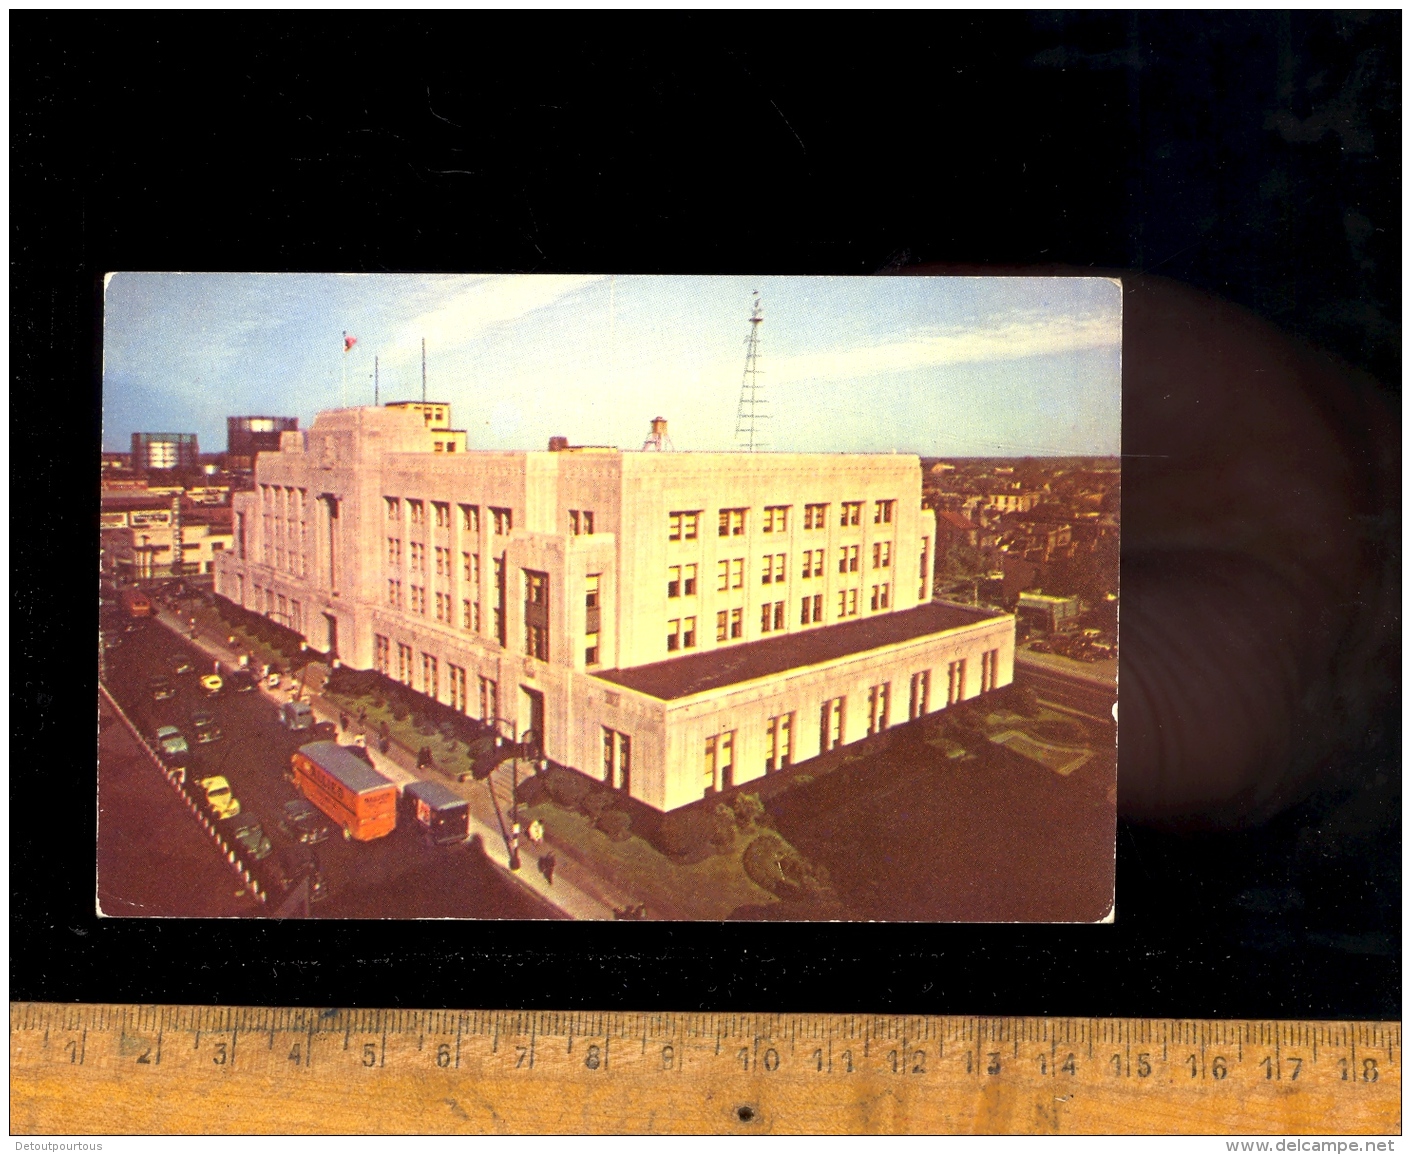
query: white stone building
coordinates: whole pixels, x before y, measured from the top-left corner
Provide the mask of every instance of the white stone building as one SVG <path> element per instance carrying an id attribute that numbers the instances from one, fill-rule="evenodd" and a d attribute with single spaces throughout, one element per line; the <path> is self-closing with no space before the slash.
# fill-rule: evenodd
<path id="1" fill-rule="evenodd" d="M 234 497 L 235 549 L 217 562 L 217 592 L 298 630 L 314 646 L 357 668 L 374 668 L 464 713 L 537 734 L 547 757 L 599 779 L 662 811 L 672 809 L 1012 681 L 1014 617 L 928 600 L 935 536 L 934 515 L 922 509 L 920 460 L 906 455 L 643 452 L 588 448 L 541 452 L 469 451 L 444 402 L 321 412 L 309 431 L 283 434 L 280 452 L 258 455 L 254 490 Z"/>

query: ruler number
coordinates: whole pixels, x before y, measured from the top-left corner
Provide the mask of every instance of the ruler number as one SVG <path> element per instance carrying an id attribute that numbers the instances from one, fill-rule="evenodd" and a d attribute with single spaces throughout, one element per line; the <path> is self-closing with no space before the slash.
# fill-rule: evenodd
<path id="1" fill-rule="evenodd" d="M 437 1046 L 434 1057 L 436 1066 L 442 1068 L 446 1068 L 451 1065 L 452 1057 L 450 1046 L 448 1043 L 442 1043 Z"/>
<path id="2" fill-rule="evenodd" d="M 1212 1077 L 1216 1080 L 1222 1080 L 1226 1078 L 1228 1074 L 1228 1069 L 1226 1059 L 1222 1056 L 1216 1056 L 1211 1065 L 1211 1071 Z"/>
<path id="3" fill-rule="evenodd" d="M 1135 1071 L 1137 1077 L 1143 1078 L 1149 1077 L 1153 1071 L 1150 1063 L 1150 1053 L 1138 1053 Z M 1115 1075 L 1122 1076 L 1123 1072 L 1122 1055 L 1113 1053 L 1111 1060 Z M 1070 1074 L 1076 1071 L 1072 1053 L 1064 1067 Z M 1125 1072 L 1129 1078 L 1133 1072 L 1129 1061 Z M 1224 1078 L 1223 1074 L 1219 1074 L 1216 1078 Z"/>
<path id="4" fill-rule="evenodd" d="M 587 1068 L 593 1070 L 599 1069 L 602 1064 L 601 1050 L 599 1046 L 595 1044 L 590 1044 L 587 1049 L 584 1063 Z"/>
<path id="5" fill-rule="evenodd" d="M 217 1042 L 214 1046 L 213 1065 L 226 1065 L 228 1060 L 227 1047 L 226 1043 L 222 1042 Z"/>
<path id="6" fill-rule="evenodd" d="M 778 1070 L 780 1063 L 779 1053 L 773 1048 L 768 1048 L 765 1052 L 763 1059 L 763 1065 L 765 1070 L 771 1072 Z"/>
<path id="7" fill-rule="evenodd" d="M 70 1040 L 63 1046 L 68 1055 L 68 1060 L 71 1065 L 77 1063 L 78 1049 L 76 1040 Z"/>
<path id="8" fill-rule="evenodd" d="M 750 1053 L 748 1048 L 741 1048 L 738 1052 L 737 1057 L 742 1063 L 742 1069 L 747 1071 L 749 1069 Z"/>
<path id="9" fill-rule="evenodd" d="M 377 1048 L 375 1043 L 369 1042 L 362 1045 L 361 1064 L 366 1068 L 371 1068 L 376 1065 L 377 1055 Z"/>
<path id="10" fill-rule="evenodd" d="M 297 1065 L 301 1063 L 302 1059 L 301 1044 L 295 1041 L 288 1056 L 288 1061 Z"/>
<path id="11" fill-rule="evenodd" d="M 1379 1070 L 1377 1060 L 1373 1058 L 1365 1058 L 1362 1062 L 1360 1081 L 1367 1083 L 1377 1082 L 1379 1078 Z M 1339 1062 L 1342 1081 L 1349 1081 L 1349 1059 L 1343 1057 Z M 1358 1078 L 1355 1071 L 1351 1077 L 1350 1081 L 1357 1082 Z"/>
<path id="12" fill-rule="evenodd" d="M 843 1051 L 841 1057 L 845 1063 L 845 1073 L 853 1073 L 854 1071 L 852 1052 L 849 1050 Z"/>
<path id="13" fill-rule="evenodd" d="M 1299 1076 L 1303 1062 L 1302 1057 L 1290 1056 L 1286 1056 L 1287 1061 L 1293 1064 L 1293 1072 L 1291 1076 L 1291 1081 L 1297 1080 Z"/>
<path id="14" fill-rule="evenodd" d="M 926 1073 L 925 1063 L 926 1055 L 924 1050 L 913 1050 L 908 1054 L 893 1050 L 888 1052 L 888 1058 L 893 1073 L 907 1073 L 918 1075 Z"/>
<path id="15" fill-rule="evenodd" d="M 669 1070 L 673 1069 L 675 1056 L 673 1045 L 667 1044 L 662 1047 L 661 1056 L 661 1065 L 663 1070 Z"/>
<path id="16" fill-rule="evenodd" d="M 151 1049 L 150 1047 L 145 1050 L 136 1058 L 135 1062 L 139 1064 L 150 1065 L 151 1061 Z"/>

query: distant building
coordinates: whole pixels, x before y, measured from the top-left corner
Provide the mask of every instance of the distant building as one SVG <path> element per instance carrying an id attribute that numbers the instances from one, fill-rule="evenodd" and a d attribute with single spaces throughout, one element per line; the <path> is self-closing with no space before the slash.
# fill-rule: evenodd
<path id="1" fill-rule="evenodd" d="M 248 470 L 253 468 L 254 458 L 260 452 L 279 452 L 281 433 L 298 429 L 298 417 L 250 416 L 229 416 L 227 420 L 227 443 L 225 467 L 231 470 Z"/>
<path id="2" fill-rule="evenodd" d="M 172 576 L 176 530 L 172 500 L 180 501 L 182 564 L 177 572 L 186 575 L 212 574 L 214 559 L 233 546 L 231 509 L 196 503 L 209 500 L 210 494 L 197 492 L 195 500 L 181 494 L 181 489 L 160 491 L 107 491 L 102 495 L 100 511 L 100 540 L 103 570 L 130 582 Z"/>
<path id="3" fill-rule="evenodd" d="M 176 472 L 193 472 L 199 469 L 199 450 L 196 433 L 133 433 L 131 444 L 131 468 L 137 472 L 171 471 Z"/>
<path id="4" fill-rule="evenodd" d="M 308 432 L 283 434 L 280 452 L 259 455 L 252 492 L 234 494 L 235 548 L 216 562 L 216 593 L 290 627 L 350 667 L 376 670 L 455 710 L 517 735 L 535 734 L 547 756 L 663 812 L 677 808 L 1012 682 L 1015 618 L 1003 612 L 930 600 L 936 522 L 921 506 L 921 462 L 907 455 L 649 452 L 555 446 L 555 451 L 466 451 L 464 431 L 450 429 L 450 407 L 438 402 L 321 412 Z"/>
<path id="5" fill-rule="evenodd" d="M 1064 597 L 1044 594 L 1038 591 L 1024 591 L 1019 594 L 1017 612 L 1020 618 L 1029 622 L 1035 627 L 1049 633 L 1064 632 L 1076 628 L 1081 609 L 1079 601 L 1076 597 Z"/>

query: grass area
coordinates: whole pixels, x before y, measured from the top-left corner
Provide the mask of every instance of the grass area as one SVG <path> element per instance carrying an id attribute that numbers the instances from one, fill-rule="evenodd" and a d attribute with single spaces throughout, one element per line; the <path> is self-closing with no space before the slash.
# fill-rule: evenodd
<path id="1" fill-rule="evenodd" d="M 1003 745 L 1012 752 L 1044 766 L 1062 776 L 1067 776 L 1083 766 L 1092 758 L 1093 751 L 1086 749 L 1054 746 L 1040 743 L 1021 731 L 1013 730 L 1005 730 L 989 735 L 989 741 L 997 745 Z"/>
<path id="2" fill-rule="evenodd" d="M 554 842 L 585 863 L 619 889 L 645 904 L 650 914 L 684 920 L 718 921 L 727 919 L 736 908 L 749 905 L 762 906 L 780 902 L 774 895 L 755 884 L 745 873 L 742 863 L 743 851 L 756 834 L 753 830 L 738 834 L 733 848 L 726 854 L 717 854 L 691 865 L 676 864 L 643 839 L 635 835 L 616 843 L 595 827 L 589 817 L 546 800 L 535 805 L 521 807 L 522 823 L 540 819 Z"/>
<path id="3" fill-rule="evenodd" d="M 365 731 L 370 735 L 377 735 L 385 722 L 390 739 L 410 750 L 418 751 L 424 746 L 430 747 L 436 765 L 449 773 L 457 774 L 470 769 L 469 749 L 465 743 L 453 738 L 448 740 L 433 726 L 418 727 L 409 716 L 400 720 L 394 717 L 390 706 L 384 698 L 381 706 L 375 705 L 377 698 L 371 695 L 354 696 L 335 693 L 325 690 L 322 696 L 350 718 L 355 725 L 360 711 L 366 711 Z"/>

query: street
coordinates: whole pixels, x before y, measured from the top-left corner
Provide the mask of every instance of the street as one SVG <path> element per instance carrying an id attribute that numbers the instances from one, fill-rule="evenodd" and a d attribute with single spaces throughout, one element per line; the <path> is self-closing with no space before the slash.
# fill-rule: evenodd
<path id="1" fill-rule="evenodd" d="M 191 714 L 203 710 L 214 714 L 223 736 L 212 744 L 193 745 L 188 783 L 209 775 L 226 776 L 245 816 L 256 815 L 277 849 L 289 843 L 277 825 L 284 803 L 298 796 L 284 777 L 292 752 L 312 738 L 308 732 L 290 732 L 278 724 L 275 706 L 258 692 L 205 694 L 198 679 L 213 670 L 209 657 L 155 621 L 140 621 L 107 656 L 105 685 L 148 740 L 159 726 L 176 725 L 192 742 Z M 367 843 L 347 842 L 337 834 L 313 848 L 325 878 L 324 897 L 311 907 L 314 917 L 386 917 L 551 918 L 563 916 L 486 861 L 477 843 L 430 847 L 404 822 L 388 836 Z M 211 861 L 223 868 L 222 855 L 149 759 L 145 768 L 158 788 L 149 816 L 130 806 L 107 812 L 99 833 L 99 892 L 105 896 L 105 912 L 181 915 L 212 914 L 208 901 L 199 903 L 173 878 L 163 834 L 177 818 L 206 840 Z M 109 754 L 110 746 L 100 747 L 100 795 L 106 797 L 116 788 L 116 776 L 130 777 L 142 759 L 124 758 L 119 766 Z M 167 700 L 155 701 L 148 684 L 158 675 L 166 678 L 177 693 Z M 133 846 L 144 846 L 148 870 L 133 869 Z M 194 668 L 181 674 L 174 673 L 177 656 L 185 657 Z M 239 878 L 227 869 L 228 895 L 241 889 Z M 271 913 L 277 904 L 272 896 L 268 905 L 244 913 Z"/>

